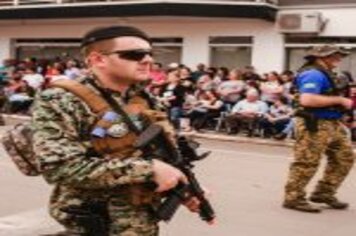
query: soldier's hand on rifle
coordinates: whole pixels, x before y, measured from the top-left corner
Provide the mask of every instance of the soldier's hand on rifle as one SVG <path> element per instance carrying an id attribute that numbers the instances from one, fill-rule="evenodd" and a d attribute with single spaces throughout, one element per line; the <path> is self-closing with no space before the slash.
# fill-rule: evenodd
<path id="1" fill-rule="evenodd" d="M 156 192 L 164 192 L 169 190 L 175 187 L 180 181 L 184 183 L 188 182 L 186 177 L 181 171 L 176 168 L 161 161 L 154 158 L 153 163 L 154 181 L 157 185 L 158 186 L 156 190 Z"/>
<path id="2" fill-rule="evenodd" d="M 190 211 L 194 212 L 198 212 L 199 210 L 200 201 L 195 197 L 191 197 L 185 201 L 184 204 Z"/>

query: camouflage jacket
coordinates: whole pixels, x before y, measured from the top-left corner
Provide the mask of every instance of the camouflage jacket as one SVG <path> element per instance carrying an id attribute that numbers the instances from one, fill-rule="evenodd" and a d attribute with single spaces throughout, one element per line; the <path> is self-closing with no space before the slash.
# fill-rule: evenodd
<path id="1" fill-rule="evenodd" d="M 46 180 L 50 183 L 62 184 L 78 188 L 91 189 L 112 188 L 120 185 L 142 183 L 152 181 L 152 162 L 139 157 L 126 158 L 122 160 L 104 157 L 93 154 L 90 139 L 90 134 L 96 119 L 96 115 L 90 111 L 89 107 L 75 95 L 60 88 L 51 88 L 40 93 L 34 102 L 32 123 L 34 128 L 33 147 L 44 176 Z M 118 93 L 113 93 L 113 97 L 121 104 L 124 102 L 122 96 Z M 94 89 L 85 79 L 82 83 Z M 133 94 L 131 89 L 130 97 Z"/>

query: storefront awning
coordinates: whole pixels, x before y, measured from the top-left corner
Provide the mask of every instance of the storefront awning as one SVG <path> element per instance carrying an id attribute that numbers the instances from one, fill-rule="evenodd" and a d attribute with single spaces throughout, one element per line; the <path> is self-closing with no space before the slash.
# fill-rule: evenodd
<path id="1" fill-rule="evenodd" d="M 250 18 L 263 19 L 269 21 L 274 21 L 277 13 L 277 9 L 274 5 L 266 4 L 258 4 L 251 2 L 251 4 L 231 4 L 226 1 L 208 1 L 198 3 L 176 2 L 171 1 L 167 2 L 164 1 L 160 2 L 129 4 L 129 0 L 127 4 L 121 4 L 117 5 L 113 4 L 107 5 L 90 5 L 68 6 L 44 7 L 7 8 L 0 9 L 0 19 L 14 20 L 17 19 L 39 19 L 72 18 L 103 17 L 118 17 L 141 16 L 178 16 L 201 17 L 216 17 L 239 18 Z"/>

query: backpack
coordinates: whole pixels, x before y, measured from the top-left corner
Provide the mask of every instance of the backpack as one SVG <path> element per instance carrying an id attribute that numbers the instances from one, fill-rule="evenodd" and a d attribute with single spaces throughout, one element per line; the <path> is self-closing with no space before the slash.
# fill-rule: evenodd
<path id="1" fill-rule="evenodd" d="M 37 163 L 36 156 L 33 151 L 32 143 L 33 129 L 30 122 L 26 122 L 17 125 L 13 128 L 7 131 L 3 136 L 1 140 L 5 150 L 11 158 L 13 162 L 16 166 L 24 175 L 31 176 L 37 176 L 41 174 L 41 171 Z M 88 105 L 92 112 L 99 115 L 109 110 L 110 106 L 98 95 L 91 89 L 85 86 L 79 82 L 71 80 L 57 80 L 50 84 L 51 88 L 57 87 L 58 88 L 62 88 L 74 94 L 80 98 Z"/>

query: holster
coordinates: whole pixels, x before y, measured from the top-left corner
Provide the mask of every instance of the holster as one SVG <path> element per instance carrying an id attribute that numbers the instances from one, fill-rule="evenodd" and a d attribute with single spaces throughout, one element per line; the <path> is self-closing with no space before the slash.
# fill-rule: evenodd
<path id="1" fill-rule="evenodd" d="M 82 204 L 83 205 L 75 206 L 71 206 L 63 208 L 61 210 L 71 215 L 73 221 L 85 230 L 84 236 L 108 236 L 109 216 L 107 210 L 107 206 L 106 202 L 89 201 Z"/>
<path id="2" fill-rule="evenodd" d="M 304 124 L 306 128 L 309 132 L 314 133 L 318 131 L 318 118 L 312 113 L 308 111 L 297 111 L 295 114 L 295 116 L 300 117 L 304 119 Z"/>

